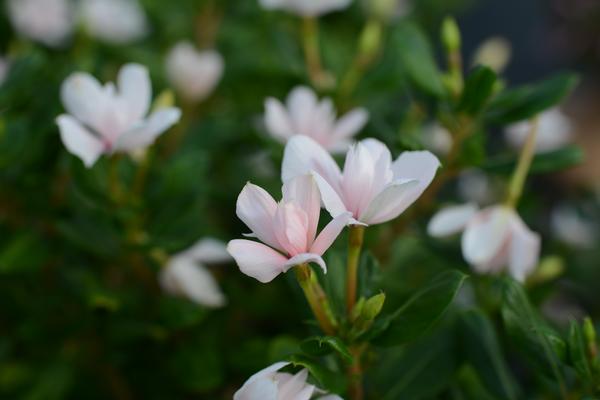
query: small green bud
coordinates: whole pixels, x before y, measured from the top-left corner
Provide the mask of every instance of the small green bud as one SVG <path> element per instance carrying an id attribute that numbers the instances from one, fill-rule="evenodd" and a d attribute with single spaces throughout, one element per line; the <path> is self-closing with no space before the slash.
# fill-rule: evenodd
<path id="1" fill-rule="evenodd" d="M 175 96 L 172 90 L 166 89 L 159 94 L 156 98 L 152 105 L 152 110 L 155 111 L 162 109 L 171 107 L 175 105 Z"/>
<path id="2" fill-rule="evenodd" d="M 443 22 L 442 27 L 442 41 L 446 49 L 450 53 L 460 51 L 461 45 L 461 34 L 458 26 L 455 19 L 451 17 L 446 17 Z"/>
<path id="3" fill-rule="evenodd" d="M 596 331 L 592 321 L 589 317 L 585 317 L 583 324 L 583 332 L 587 345 L 589 356 L 593 361 L 597 356 L 597 345 L 596 338 L 597 340 Z"/>
<path id="4" fill-rule="evenodd" d="M 383 307 L 386 297 L 384 293 L 380 293 L 368 299 L 365 303 L 362 312 L 362 318 L 367 321 L 371 321 L 375 319 L 380 313 Z"/>
<path id="5" fill-rule="evenodd" d="M 362 32 L 359 41 L 359 47 L 361 56 L 365 58 L 369 59 L 375 56 L 380 49 L 383 31 L 382 24 L 375 20 L 370 20 L 365 27 Z"/>
<path id="6" fill-rule="evenodd" d="M 527 280 L 528 285 L 534 285 L 544 283 L 555 279 L 559 277 L 564 271 L 564 260 L 557 256 L 549 256 L 542 259 L 537 269 L 533 275 L 529 277 L 528 282 Z"/>
<path id="7" fill-rule="evenodd" d="M 352 310 L 352 312 L 350 316 L 351 320 L 354 321 L 358 320 L 361 316 L 362 315 L 364 306 L 366 301 L 364 297 L 361 297 L 354 306 Z"/>

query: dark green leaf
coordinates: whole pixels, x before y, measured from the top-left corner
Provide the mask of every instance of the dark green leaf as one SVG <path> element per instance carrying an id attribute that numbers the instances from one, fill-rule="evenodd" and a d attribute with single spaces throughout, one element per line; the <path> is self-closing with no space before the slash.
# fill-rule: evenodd
<path id="1" fill-rule="evenodd" d="M 351 363 L 353 359 L 352 355 L 346 345 L 337 337 L 325 336 L 318 336 L 309 338 L 303 341 L 300 346 L 303 351 L 308 354 L 314 356 L 322 356 L 327 355 L 335 351 L 348 363 Z"/>
<path id="2" fill-rule="evenodd" d="M 541 174 L 561 171 L 575 166 L 581 164 L 584 160 L 584 154 L 582 148 L 576 145 L 571 145 L 563 148 L 545 153 L 539 154 L 535 156 L 530 169 L 530 174 Z M 491 173 L 506 174 L 511 174 L 516 166 L 518 159 L 518 155 L 509 155 L 487 160 L 482 168 Z"/>
<path id="3" fill-rule="evenodd" d="M 310 373 L 317 381 L 320 388 L 335 393 L 344 393 L 347 384 L 345 376 L 340 372 L 334 372 L 324 367 L 312 359 L 301 355 L 294 355 L 288 359 L 293 365 L 302 367 L 307 369 Z"/>
<path id="4" fill-rule="evenodd" d="M 458 105 L 458 111 L 473 116 L 479 114 L 485 106 L 490 97 L 492 96 L 497 77 L 494 71 L 488 67 L 484 66 L 478 66 L 470 73 L 466 80 L 464 89 Z"/>
<path id="5" fill-rule="evenodd" d="M 572 321 L 569 328 L 568 345 L 568 355 L 570 364 L 573 365 L 579 376 L 583 380 L 587 382 L 591 382 L 593 378 L 593 372 L 586 353 L 586 343 L 580 326 L 576 321 Z"/>

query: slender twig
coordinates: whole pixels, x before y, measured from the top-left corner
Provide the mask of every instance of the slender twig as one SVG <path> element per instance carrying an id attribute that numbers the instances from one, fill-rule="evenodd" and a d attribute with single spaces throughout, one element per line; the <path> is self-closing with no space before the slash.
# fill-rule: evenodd
<path id="1" fill-rule="evenodd" d="M 357 294 L 357 279 L 360 256 L 363 244 L 365 227 L 360 225 L 350 226 L 349 235 L 349 241 L 346 276 L 346 306 L 348 315 L 350 316 L 356 302 Z"/>
<path id="2" fill-rule="evenodd" d="M 333 313 L 326 295 L 319 283 L 316 276 L 313 272 L 309 265 L 305 263 L 295 267 L 296 278 L 299 283 L 312 310 L 314 315 L 323 331 L 328 335 L 335 335 L 337 327 L 337 322 Z"/>
<path id="3" fill-rule="evenodd" d="M 519 200 L 522 194 L 524 184 L 528 174 L 535 153 L 536 141 L 538 129 L 538 117 L 532 119 L 530 124 L 531 126 L 527 139 L 522 149 L 517 166 L 511 180 L 508 192 L 506 203 L 509 207 L 515 207 Z"/>

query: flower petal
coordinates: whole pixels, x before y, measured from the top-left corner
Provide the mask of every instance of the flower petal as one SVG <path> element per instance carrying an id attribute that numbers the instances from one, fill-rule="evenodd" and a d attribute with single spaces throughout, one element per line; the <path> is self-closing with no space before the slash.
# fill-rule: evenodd
<path id="1" fill-rule="evenodd" d="M 461 205 L 449 206 L 441 210 L 433 216 L 428 225 L 427 230 L 429 235 L 435 237 L 444 237 L 458 233 L 464 229 L 469 221 L 478 211 L 478 207 L 472 203 L 468 203 Z"/>
<path id="2" fill-rule="evenodd" d="M 275 372 L 290 364 L 288 362 L 278 362 L 252 375 L 234 395 L 232 400 L 277 400 L 278 388 L 277 382 L 274 378 Z"/>
<path id="3" fill-rule="evenodd" d="M 84 127 L 75 119 L 68 115 L 62 115 L 57 118 L 61 139 L 67 150 L 81 159 L 86 167 L 91 168 L 103 152 L 105 147 L 103 143 Z"/>
<path id="4" fill-rule="evenodd" d="M 429 185 L 435 176 L 437 171 L 441 164 L 437 157 L 429 151 L 413 151 L 411 152 L 403 152 L 392 165 L 395 180 L 400 179 L 414 179 L 419 181 L 419 184 L 413 189 L 413 193 L 406 198 L 407 207 L 417 200 Z"/>
<path id="5" fill-rule="evenodd" d="M 274 227 L 274 219 L 277 208 L 277 204 L 273 198 L 263 189 L 256 185 L 249 183 L 245 186 L 238 197 L 236 205 L 236 214 L 251 230 L 254 235 L 260 240 L 266 244 L 279 250 L 284 250 L 281 246 L 277 238 Z"/>
<path id="6" fill-rule="evenodd" d="M 527 276 L 534 270 L 538 263 L 541 245 L 541 238 L 538 234 L 530 230 L 516 213 L 513 215 L 512 230 L 509 259 L 509 271 L 514 278 L 519 281 L 524 282 Z"/>
<path id="7" fill-rule="evenodd" d="M 309 245 L 315 240 L 320 214 L 321 199 L 319 190 L 314 178 L 312 175 L 303 175 L 295 178 L 283 184 L 283 198 L 284 202 L 294 202 L 305 212 L 308 218 L 307 235 L 307 244 Z"/>
<path id="8" fill-rule="evenodd" d="M 309 253 L 303 253 L 295 256 L 288 260 L 285 264 L 285 269 L 286 271 L 295 266 L 306 263 L 314 263 L 320 266 L 325 274 L 327 272 L 327 268 L 325 263 L 321 256 L 317 254 Z"/>
<path id="9" fill-rule="evenodd" d="M 470 220 L 462 237 L 462 251 L 465 258 L 471 265 L 478 266 L 502 263 L 505 260 L 499 260 L 498 257 L 502 251 L 505 244 L 510 237 L 511 224 L 513 211 L 503 206 L 494 206 L 481 211 Z"/>
<path id="10" fill-rule="evenodd" d="M 125 101 L 128 107 L 127 113 L 130 121 L 136 121 L 141 119 L 147 114 L 150 107 L 152 94 L 151 84 L 148 71 L 145 66 L 138 64 L 131 63 L 123 66 L 120 70 L 118 77 L 118 82 L 119 94 Z"/>
<path id="11" fill-rule="evenodd" d="M 281 142 L 285 143 L 289 138 L 295 134 L 294 130 L 287 111 L 283 105 L 279 100 L 272 98 L 268 98 L 265 102 L 265 124 L 268 131 L 273 137 Z"/>
<path id="12" fill-rule="evenodd" d="M 363 108 L 358 108 L 349 112 L 339 119 L 335 126 L 332 134 L 335 140 L 347 139 L 356 135 L 364 127 L 368 120 L 370 114 Z"/>
<path id="13" fill-rule="evenodd" d="M 292 90 L 287 99 L 287 106 L 289 113 L 289 117 L 296 134 L 309 135 L 314 121 L 314 115 L 318 106 L 318 100 L 316 94 L 309 88 L 305 86 L 298 86 Z"/>
<path id="14" fill-rule="evenodd" d="M 315 386 L 311 385 L 306 382 L 308 377 L 308 369 L 303 369 L 294 375 L 288 374 L 276 374 L 276 379 L 279 378 L 279 391 L 278 395 L 280 399 L 306 400 L 310 400 L 310 398 L 314 392 Z"/>
<path id="15" fill-rule="evenodd" d="M 304 211 L 294 203 L 289 203 L 281 202 L 278 205 L 274 220 L 275 223 L 274 228 L 278 241 L 287 254 L 292 255 L 305 252 L 308 247 L 307 235 L 308 227 L 308 217 Z"/>
<path id="16" fill-rule="evenodd" d="M 268 283 L 281 273 L 292 267 L 287 265 L 288 259 L 273 249 L 260 243 L 247 240 L 239 239 L 230 241 L 226 249 L 236 261 L 241 271 L 245 274 L 258 280 L 263 283 Z"/>
<path id="17" fill-rule="evenodd" d="M 375 178 L 375 171 L 376 161 L 367 147 L 362 143 L 358 141 L 349 151 L 346 156 L 343 172 L 342 195 L 345 205 L 348 211 L 352 212 L 354 217 L 358 219 L 361 214 L 368 206 L 374 195 L 373 189 Z"/>
<path id="18" fill-rule="evenodd" d="M 209 264 L 227 262 L 231 260 L 231 257 L 227 251 L 226 244 L 216 239 L 210 238 L 206 238 L 200 240 L 189 248 L 177 254 L 175 257 L 183 257 L 191 259 L 195 261 Z"/>
<path id="19" fill-rule="evenodd" d="M 321 196 L 321 200 L 325 208 L 331 216 L 334 218 L 344 213 L 348 212 L 344 203 L 340 196 L 333 188 L 325 179 L 315 172 L 312 172 L 312 175 L 316 182 Z"/>
<path id="20" fill-rule="evenodd" d="M 358 216 L 358 220 L 363 223 L 368 225 L 384 223 L 397 217 L 407 208 L 412 204 L 412 199 L 415 188 L 419 185 L 419 181 L 415 180 L 397 180 L 388 185 L 378 194 L 373 198 L 364 212 Z"/>
<path id="21" fill-rule="evenodd" d="M 309 252 L 320 255 L 323 255 L 328 248 L 332 245 L 335 240 L 350 221 L 352 216 L 350 212 L 345 212 L 332 220 L 329 224 L 325 226 L 312 245 Z"/>
<path id="22" fill-rule="evenodd" d="M 132 151 L 144 148 L 151 145 L 155 141 L 157 137 L 168 129 L 173 125 L 178 122 L 181 117 L 181 111 L 177 108 L 164 108 L 155 112 L 143 123 L 139 126 L 129 131 L 124 133 L 118 137 L 113 147 L 113 151 Z"/>
<path id="23" fill-rule="evenodd" d="M 101 131 L 104 124 L 104 116 L 106 115 L 109 100 L 106 92 L 101 84 L 90 74 L 77 72 L 71 75 L 64 81 L 61 87 L 61 99 L 67 112 L 85 124 L 97 131 Z"/>

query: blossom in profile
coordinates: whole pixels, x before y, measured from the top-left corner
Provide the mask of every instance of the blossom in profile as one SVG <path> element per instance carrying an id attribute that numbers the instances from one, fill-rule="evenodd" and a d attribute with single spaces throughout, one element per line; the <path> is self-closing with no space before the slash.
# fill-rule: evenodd
<path id="1" fill-rule="evenodd" d="M 249 236 L 257 238 L 260 242 L 251 240 L 241 239 L 229 241 L 228 250 L 243 273 L 264 283 L 270 282 L 277 276 L 295 266 L 310 262 L 316 263 L 326 272 L 326 266 L 321 256 L 332 244 L 348 222 L 349 215 L 344 213 L 336 217 L 317 235 L 321 201 L 318 188 L 312 175 L 301 175 L 283 185 L 283 200 L 278 203 L 262 188 L 249 183 L 244 187 L 237 200 L 237 216 L 252 230 Z"/>
<path id="2" fill-rule="evenodd" d="M 74 25 L 74 21 L 72 9 L 69 0 L 8 0 L 8 15 L 11 22 L 15 29 L 22 35 L 30 39 L 44 44 L 50 47 L 60 47 L 65 44 L 71 36 Z"/>
<path id="3" fill-rule="evenodd" d="M 438 158 L 428 151 L 403 152 L 394 162 L 388 148 L 376 139 L 367 139 L 353 145 L 347 153 L 343 172 L 329 153 L 316 142 L 305 136 L 296 136 L 289 141 L 285 149 L 282 170 L 282 180 L 286 182 L 297 176 L 309 173 L 313 175 L 319 187 L 325 208 L 334 217 L 349 212 L 353 218 L 349 223 L 370 225 L 384 223 L 397 217 L 418 199 L 432 181 L 440 165 Z"/>
<path id="4" fill-rule="evenodd" d="M 558 108 L 554 108 L 539 114 L 538 127 L 538 133 L 536 143 L 536 152 L 541 153 L 558 149 L 569 143 L 572 137 L 574 128 L 569 118 Z M 528 120 L 507 126 L 505 133 L 505 137 L 510 146 L 516 149 L 520 149 L 524 144 L 531 129 L 531 124 Z"/>
<path id="5" fill-rule="evenodd" d="M 169 80 L 176 90 L 188 101 L 201 101 L 210 95 L 219 82 L 223 74 L 224 68 L 224 62 L 223 58 L 217 51 L 211 50 L 199 51 L 189 42 L 180 42 L 173 47 L 167 56 L 166 65 L 166 69 Z"/>
<path id="6" fill-rule="evenodd" d="M 443 237 L 462 232 L 462 252 L 465 259 L 473 268 L 477 272 L 484 274 L 498 273 L 505 269 L 515 279 L 522 282 L 530 275 L 538 264 L 541 244 L 541 239 L 539 235 L 528 228 L 513 208 L 497 205 L 480 210 L 473 204 L 446 207 L 438 212 L 430 221 L 428 225 L 428 233 L 434 237 Z"/>
<path id="7" fill-rule="evenodd" d="M 215 239 L 203 239 L 188 249 L 172 256 L 160 273 L 159 280 L 161 287 L 170 294 L 186 298 L 200 305 L 208 307 L 220 307 L 225 305 L 226 299 L 217 282 L 205 265 L 221 263 L 230 261 L 232 257 L 227 253 L 225 244 Z"/>
<path id="8" fill-rule="evenodd" d="M 83 0 L 80 6 L 80 15 L 85 28 L 90 35 L 104 42 L 115 44 L 126 44 L 134 42 L 146 36 L 149 30 L 147 18 L 145 13 L 142 7 L 137 0 Z"/>
<path id="9" fill-rule="evenodd" d="M 289 373 L 278 371 L 291 364 L 287 362 L 278 362 L 251 376 L 233 396 L 233 400 L 308 400 L 312 399 L 319 400 L 344 400 L 336 395 L 325 395 L 325 392 L 315 386 L 307 382 L 308 376 L 308 369 L 303 369 L 293 375 Z"/>
<path id="10" fill-rule="evenodd" d="M 362 108 L 353 109 L 338 120 L 332 101 L 327 97 L 320 102 L 315 93 L 307 87 L 300 86 L 293 89 L 288 96 L 285 105 L 275 98 L 268 98 L 265 102 L 265 123 L 269 134 L 280 142 L 285 143 L 291 138 L 297 135 L 308 136 L 332 153 L 346 152 L 352 143 L 354 138 L 368 121 L 368 112 Z"/>
<path id="11" fill-rule="evenodd" d="M 280 10 L 295 14 L 304 17 L 316 17 L 335 11 L 341 10 L 347 8 L 352 2 L 352 0 L 259 0 L 261 6 L 268 10 Z"/>
<path id="12" fill-rule="evenodd" d="M 91 167 L 102 154 L 111 154 L 117 152 L 130 152 L 150 146 L 156 138 L 180 119 L 181 113 L 179 109 L 170 107 L 158 110 L 148 115 L 152 96 L 150 78 L 146 68 L 138 64 L 127 64 L 120 69 L 116 85 L 108 82 L 104 87 L 91 74 L 76 72 L 66 79 L 61 88 L 61 99 L 68 114 L 60 115 L 57 120 L 62 141 L 68 151 L 80 158 L 87 167 Z"/>

